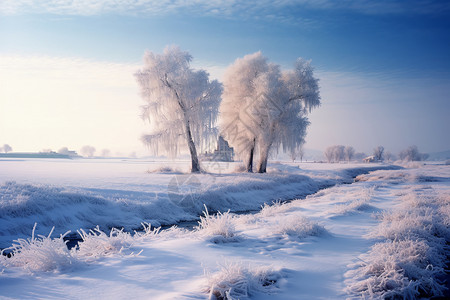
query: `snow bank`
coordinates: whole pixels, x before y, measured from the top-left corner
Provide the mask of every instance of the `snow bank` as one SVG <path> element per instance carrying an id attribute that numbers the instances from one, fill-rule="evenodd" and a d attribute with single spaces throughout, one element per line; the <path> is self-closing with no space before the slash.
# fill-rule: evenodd
<path id="1" fill-rule="evenodd" d="M 172 202 L 161 199 L 156 199 L 152 201 L 145 201 L 145 194 L 135 193 L 135 200 L 102 196 L 85 190 L 54 187 L 45 185 L 36 185 L 20 184 L 13 182 L 8 182 L 0 185 L 0 247 L 6 247 L 14 239 L 18 237 L 22 238 L 27 236 L 34 223 L 38 223 L 40 232 L 49 232 L 52 227 L 56 228 L 55 234 L 61 234 L 69 230 L 74 232 L 80 228 L 87 230 L 99 226 L 102 231 L 109 231 L 112 227 L 123 228 L 128 231 L 139 228 L 142 222 L 150 222 L 158 226 L 162 223 L 171 224 L 187 219 L 193 219 L 194 217 Z"/>
<path id="2" fill-rule="evenodd" d="M 112 190 L 106 189 L 91 189 L 58 187 L 41 184 L 36 185 L 7 182 L 0 185 L 0 247 L 7 247 L 13 239 L 27 236 L 34 223 L 38 223 L 41 232 L 49 232 L 54 226 L 58 235 L 70 230 L 74 232 L 80 228 L 87 230 L 94 228 L 98 225 L 102 231 L 108 231 L 114 227 L 132 231 L 139 228 L 142 222 L 147 222 L 157 226 L 175 224 L 181 221 L 198 219 L 205 205 L 212 211 L 242 211 L 257 210 L 265 203 L 269 203 L 276 199 L 291 199 L 313 193 L 326 184 L 332 184 L 327 180 L 314 180 L 306 176 L 293 174 L 278 174 L 274 175 L 264 174 L 243 174 L 215 177 L 208 175 L 197 175 L 199 187 L 185 181 L 174 189 L 171 180 L 166 187 L 166 191 L 161 193 Z"/>

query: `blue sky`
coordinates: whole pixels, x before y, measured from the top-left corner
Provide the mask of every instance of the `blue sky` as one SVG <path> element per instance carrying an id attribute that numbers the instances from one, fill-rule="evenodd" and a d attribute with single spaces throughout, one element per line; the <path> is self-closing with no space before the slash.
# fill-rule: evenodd
<path id="1" fill-rule="evenodd" d="M 139 68 L 144 50 L 161 52 L 166 45 L 175 44 L 194 55 L 194 66 L 208 69 L 213 77 L 220 78 L 224 69 L 238 57 L 261 50 L 272 61 L 288 69 L 297 57 L 311 58 L 321 82 L 323 105 L 311 114 L 311 125 L 307 138 L 307 147 L 322 150 L 328 145 L 337 144 L 353 145 L 357 150 L 368 153 L 379 144 L 394 153 L 414 143 L 423 151 L 432 152 L 450 149 L 449 129 L 450 93 L 450 1 L 329 1 L 325 0 L 237 1 L 120 1 L 85 0 L 75 1 L 5 1 L 0 4 L 0 78 L 9 87 L 0 94 L 0 144 L 9 143 L 15 150 L 30 151 L 67 146 L 78 150 L 85 143 L 123 153 L 146 153 L 138 139 L 146 127 L 139 118 L 140 101 L 132 73 Z"/>

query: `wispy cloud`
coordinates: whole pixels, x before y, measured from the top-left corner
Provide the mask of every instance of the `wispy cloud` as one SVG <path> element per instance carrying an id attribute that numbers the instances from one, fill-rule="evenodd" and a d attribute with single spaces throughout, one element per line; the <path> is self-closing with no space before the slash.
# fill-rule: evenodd
<path id="1" fill-rule="evenodd" d="M 292 10 L 297 11 L 305 8 L 323 10 L 348 10 L 368 14 L 402 14 L 406 13 L 423 14 L 445 13 L 450 11 L 450 5 L 447 1 L 425 0 L 412 0 L 408 1 L 384 0 L 377 1 L 361 0 L 336 1 L 332 0 L 262 0 L 254 1 L 224 0 L 195 0 L 191 1 L 179 0 L 64 0 L 1 0 L 0 5 L 0 14 L 6 15 L 35 14 L 84 15 L 115 14 L 160 15 L 178 13 L 185 13 L 197 15 L 204 15 L 226 17 L 243 17 L 248 16 L 272 19 L 291 22 L 295 20 Z"/>

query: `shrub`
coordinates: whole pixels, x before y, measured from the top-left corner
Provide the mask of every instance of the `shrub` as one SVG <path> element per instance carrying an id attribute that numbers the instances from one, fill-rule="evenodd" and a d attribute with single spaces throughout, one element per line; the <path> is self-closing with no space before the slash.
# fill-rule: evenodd
<path id="1" fill-rule="evenodd" d="M 285 218 L 276 223 L 276 226 L 273 231 L 273 234 L 280 235 L 285 237 L 304 238 L 308 236 L 318 236 L 322 235 L 326 232 L 325 228 L 317 223 L 310 220 L 304 217 L 298 216 L 292 216 Z"/>
<path id="2" fill-rule="evenodd" d="M 254 294 L 259 292 L 266 293 L 276 292 L 278 288 L 278 283 L 282 276 L 282 272 L 265 267 L 247 268 L 242 267 L 242 265 L 234 263 L 230 263 L 221 267 L 220 271 L 212 275 L 208 275 L 208 287 L 206 290 L 209 294 L 209 300 L 236 299 L 243 299 L 248 298 Z"/>
<path id="3" fill-rule="evenodd" d="M 129 249 L 132 245 L 134 241 L 133 237 L 128 233 L 118 229 L 112 228 L 109 235 L 100 230 L 98 226 L 95 229 L 91 230 L 87 233 L 81 228 L 78 232 L 83 241 L 81 242 L 76 250 L 77 255 L 82 257 L 86 260 L 90 260 L 105 256 L 108 256 L 112 254 L 122 254 L 125 249 Z M 129 255 L 135 255 L 132 251 Z"/>
<path id="4" fill-rule="evenodd" d="M 199 225 L 195 227 L 195 230 L 205 237 L 210 237 L 212 241 L 216 243 L 225 242 L 235 241 L 237 240 L 235 228 L 234 218 L 229 211 L 223 213 L 219 212 L 215 215 L 210 215 L 206 206 L 205 206 L 204 216 L 200 217 Z"/>
<path id="5" fill-rule="evenodd" d="M 25 239 L 19 239 L 15 240 L 12 246 L 6 249 L 1 252 L 0 263 L 6 267 L 17 267 L 22 268 L 32 273 L 39 272 L 60 271 L 72 267 L 80 262 L 74 253 L 68 250 L 64 237 L 70 232 L 67 232 L 58 238 L 53 239 L 51 238 L 54 228 L 51 231 L 48 236 L 38 235 L 36 238 L 35 233 L 37 224 L 35 224 L 33 228 L 31 238 Z M 6 253 L 10 253 L 10 257 L 3 256 Z"/>

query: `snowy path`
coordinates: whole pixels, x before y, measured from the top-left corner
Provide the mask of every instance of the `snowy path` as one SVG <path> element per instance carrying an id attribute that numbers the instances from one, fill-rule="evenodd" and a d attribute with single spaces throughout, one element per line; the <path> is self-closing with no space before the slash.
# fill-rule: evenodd
<path id="1" fill-rule="evenodd" d="M 450 201 L 450 166 L 427 166 L 422 168 L 391 171 L 378 171 L 358 177 L 359 181 L 352 184 L 340 185 L 321 191 L 302 200 L 298 200 L 282 205 L 267 206 L 261 212 L 251 215 L 236 215 L 226 214 L 210 217 L 208 226 L 197 231 L 175 229 L 135 239 L 131 247 L 119 254 L 114 249 L 88 263 L 81 263 L 57 272 L 36 272 L 33 276 L 18 267 L 6 268 L 0 276 L 0 298 L 9 299 L 139 299 L 204 299 L 208 297 L 208 290 L 212 287 L 218 290 L 229 282 L 233 282 L 242 288 L 240 299 L 247 291 L 249 297 L 255 299 L 344 299 L 349 297 L 346 290 L 350 265 L 358 262 L 362 254 L 366 253 L 379 239 L 366 236 L 377 228 L 381 221 L 374 217 L 374 213 L 397 210 L 405 195 L 431 190 L 445 202 L 447 214 Z M 272 284 L 261 285 L 258 281 L 262 272 L 277 281 Z M 132 250 L 136 253 L 143 250 L 139 256 L 127 256 Z"/>

